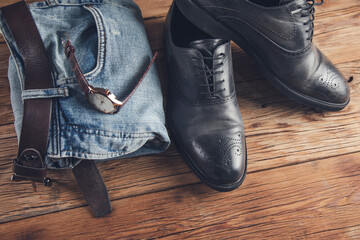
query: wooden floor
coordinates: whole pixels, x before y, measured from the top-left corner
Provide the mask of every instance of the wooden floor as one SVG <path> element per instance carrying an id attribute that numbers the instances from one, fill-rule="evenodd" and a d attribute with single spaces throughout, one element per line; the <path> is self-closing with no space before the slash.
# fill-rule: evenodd
<path id="1" fill-rule="evenodd" d="M 360 239 L 360 43 L 360 0 L 327 0 L 316 11 L 315 43 L 330 58 L 349 80 L 352 95 L 351 104 L 341 112 L 319 112 L 290 100 L 272 87 L 262 76 L 246 54 L 233 44 L 235 76 L 238 101 L 243 115 L 248 146 L 248 174 L 244 183 L 238 190 L 228 193 L 219 193 L 208 188 L 192 173 L 173 146 L 164 154 L 115 161 L 99 164 L 112 201 L 113 212 L 103 219 L 93 218 L 70 171 L 49 173 L 58 181 L 52 188 L 39 187 L 36 193 L 29 182 L 14 183 L 9 180 L 11 173 L 11 160 L 16 156 L 17 142 L 14 129 L 7 77 L 7 68 L 9 53 L 3 38 L 0 39 L 0 220 L 0 239 L 87 239 L 91 238 L 142 239 L 158 238 L 173 239 L 341 239 Z M 165 89 L 167 79 L 162 42 L 162 30 L 166 14 L 171 4 L 171 0 L 136 0 L 142 10 L 152 48 L 160 53 L 157 65 Z M 16 0 L 2 0 L 0 6 L 5 5 Z"/>

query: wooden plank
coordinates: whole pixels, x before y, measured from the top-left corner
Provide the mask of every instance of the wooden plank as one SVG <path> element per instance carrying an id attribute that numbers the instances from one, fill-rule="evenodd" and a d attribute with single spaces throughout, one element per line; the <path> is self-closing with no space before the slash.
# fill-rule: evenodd
<path id="1" fill-rule="evenodd" d="M 348 9 L 360 8 L 356 1 L 345 1 L 346 6 L 329 1 L 329 5 L 323 6 L 317 21 L 327 23 L 326 27 L 322 28 L 318 25 L 316 29 L 322 33 L 315 39 L 319 44 L 320 48 L 325 50 L 346 76 L 354 76 L 355 80 L 351 84 L 353 97 L 350 106 L 343 111 L 336 113 L 319 113 L 291 101 L 275 90 L 263 79 L 249 59 L 239 48 L 234 47 L 234 59 L 238 98 L 244 118 L 248 144 L 249 162 L 249 172 L 255 172 L 326 158 L 332 156 L 338 156 L 359 151 L 358 144 L 360 136 L 360 130 L 357 126 L 360 112 L 359 76 L 360 54 L 355 45 L 349 45 L 348 40 L 356 39 L 359 28 L 358 20 L 360 16 L 354 11 Z M 4 222 L 51 212 L 73 208 L 84 205 L 84 201 L 70 172 L 51 172 L 52 176 L 59 181 L 53 189 L 38 188 L 38 192 L 34 194 L 31 187 L 28 183 L 12 183 L 8 181 L 11 171 L 10 159 L 14 158 L 16 154 L 16 141 L 14 129 L 11 124 L 13 120 L 8 91 L 8 84 L 1 80 L 0 94 L 0 186 L 2 190 L 0 194 L 0 221 Z M 101 169 L 113 200 L 155 192 L 162 191 L 199 182 L 183 162 L 173 146 L 167 153 L 155 156 L 130 159 L 102 164 Z M 137 1 L 148 18 L 146 24 L 152 46 L 161 48 L 163 21 L 170 1 Z M 8 53 L 5 44 L 0 44 L 0 76 L 6 76 Z M 162 80 L 165 84 L 167 78 L 163 54 L 161 51 L 158 67 Z M 163 17 L 157 18 L 152 18 L 149 12 L 154 11 Z M 339 22 L 348 27 L 342 28 Z"/>
<path id="2" fill-rule="evenodd" d="M 356 153 L 307 163 L 248 174 L 244 185 L 240 190 L 227 193 L 218 193 L 199 184 L 138 196 L 121 199 L 113 202 L 114 212 L 102 219 L 91 218 L 83 208 L 78 208 L 70 210 L 7 223 L 0 225 L 0 230 L 3 239 L 26 239 L 30 238 L 43 239 L 93 238 L 100 239 L 118 238 L 125 239 L 150 239 L 154 238 L 177 239 L 225 239 L 229 237 L 237 239 L 262 239 L 266 238 L 285 239 L 355 239 L 359 237 L 360 223 L 360 186 L 355 183 L 360 181 L 360 167 L 359 163 L 360 153 Z"/>

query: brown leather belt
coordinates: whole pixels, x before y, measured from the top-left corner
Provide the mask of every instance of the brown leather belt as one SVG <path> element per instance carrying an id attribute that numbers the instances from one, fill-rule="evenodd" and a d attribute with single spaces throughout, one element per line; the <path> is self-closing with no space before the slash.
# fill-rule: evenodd
<path id="1" fill-rule="evenodd" d="M 52 185 L 52 180 L 46 177 L 46 168 L 45 159 L 47 152 L 48 137 L 51 120 L 52 102 L 51 98 L 45 98 L 41 99 L 29 99 L 24 101 L 24 112 L 17 159 L 14 160 L 12 181 L 29 180 L 42 183 L 46 186 Z M 52 88 L 53 84 L 50 66 L 45 47 L 42 41 L 38 30 L 26 3 L 22 1 L 2 8 L 0 8 L 9 29 L 15 41 L 20 54 L 23 60 L 25 72 L 25 81 L 23 90 Z M 97 217 L 103 216 L 110 212 L 111 208 L 107 190 L 94 161 L 84 160 L 73 169 L 74 175 L 85 198 Z"/>

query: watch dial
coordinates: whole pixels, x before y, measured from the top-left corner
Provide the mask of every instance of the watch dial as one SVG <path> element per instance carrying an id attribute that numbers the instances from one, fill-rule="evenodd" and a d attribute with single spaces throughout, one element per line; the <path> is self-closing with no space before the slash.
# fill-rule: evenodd
<path id="1" fill-rule="evenodd" d="M 105 113 L 110 113 L 114 112 L 116 108 L 114 106 L 110 99 L 103 95 L 98 93 L 93 93 L 88 96 L 88 97 L 91 104 L 98 110 Z"/>

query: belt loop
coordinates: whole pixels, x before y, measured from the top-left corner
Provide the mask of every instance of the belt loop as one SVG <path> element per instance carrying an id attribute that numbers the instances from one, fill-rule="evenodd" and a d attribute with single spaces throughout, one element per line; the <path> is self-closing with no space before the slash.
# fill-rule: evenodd
<path id="1" fill-rule="evenodd" d="M 55 0 L 46 0 L 46 3 L 50 6 L 48 7 L 53 7 L 58 5 L 57 1 Z"/>

